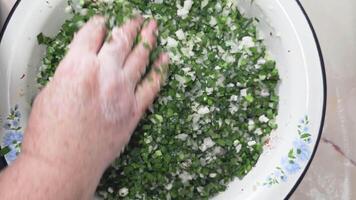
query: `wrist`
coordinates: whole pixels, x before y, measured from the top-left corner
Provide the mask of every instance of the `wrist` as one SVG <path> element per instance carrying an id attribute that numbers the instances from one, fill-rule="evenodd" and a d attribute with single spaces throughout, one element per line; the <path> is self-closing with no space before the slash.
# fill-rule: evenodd
<path id="1" fill-rule="evenodd" d="M 64 165 L 59 162 L 54 162 L 50 160 L 43 159 L 43 158 L 22 152 L 17 161 L 15 161 L 14 166 L 15 170 L 17 170 L 19 174 L 23 174 L 19 177 L 25 177 L 24 180 L 26 182 L 30 182 L 34 188 L 38 190 L 39 195 L 47 195 L 43 198 L 50 199 L 59 199 L 57 195 L 62 194 L 61 199 L 89 199 L 93 197 L 96 187 L 99 178 L 94 177 L 93 174 L 90 174 L 86 171 L 72 166 Z M 43 199 L 41 198 L 35 198 L 38 199 Z"/>

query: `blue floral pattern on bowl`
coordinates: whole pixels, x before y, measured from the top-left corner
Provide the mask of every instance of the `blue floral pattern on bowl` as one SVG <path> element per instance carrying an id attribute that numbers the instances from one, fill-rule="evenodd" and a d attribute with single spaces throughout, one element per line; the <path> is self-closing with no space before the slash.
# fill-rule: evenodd
<path id="1" fill-rule="evenodd" d="M 312 139 L 309 130 L 309 120 L 307 115 L 299 122 L 298 129 L 298 137 L 293 142 L 293 147 L 289 150 L 287 155 L 281 158 L 280 165 L 276 167 L 274 171 L 270 174 L 262 184 L 262 185 L 266 186 L 270 186 L 284 182 L 288 181 L 288 176 L 292 175 L 300 171 L 304 165 L 310 158 L 311 154 L 310 145 Z"/>
<path id="2" fill-rule="evenodd" d="M 21 145 L 23 138 L 23 131 L 21 125 L 21 113 L 20 113 L 18 105 L 15 105 L 14 107 L 10 109 L 10 112 L 7 117 L 6 120 L 3 125 L 3 128 L 5 131 L 1 145 L 2 148 L 0 154 L 4 156 L 8 163 L 10 163 L 15 160 L 21 149 Z"/>

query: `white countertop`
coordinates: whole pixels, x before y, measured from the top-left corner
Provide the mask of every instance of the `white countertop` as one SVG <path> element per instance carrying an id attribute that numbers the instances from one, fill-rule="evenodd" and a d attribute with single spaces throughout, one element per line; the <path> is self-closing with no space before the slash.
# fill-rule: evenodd
<path id="1" fill-rule="evenodd" d="M 356 148 L 353 147 L 356 142 L 356 119 L 355 115 L 356 111 L 356 76 L 356 12 L 356 0 L 301 0 L 315 28 L 320 41 L 326 65 L 328 88 L 328 100 L 326 121 L 321 141 L 316 155 L 306 176 L 295 193 L 293 194 L 292 199 L 298 199 L 336 200 L 334 199 L 349 200 L 356 199 L 356 191 L 352 188 L 356 186 Z M 0 0 L 0 25 L 1 27 L 9 10 L 15 0 Z"/>

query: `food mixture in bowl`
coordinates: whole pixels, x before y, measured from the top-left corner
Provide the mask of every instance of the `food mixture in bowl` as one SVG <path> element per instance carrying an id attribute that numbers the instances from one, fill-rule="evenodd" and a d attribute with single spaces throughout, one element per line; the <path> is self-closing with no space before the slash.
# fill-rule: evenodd
<path id="1" fill-rule="evenodd" d="M 63 24 L 59 33 L 54 38 L 38 34 L 39 43 L 47 46 L 46 53 L 41 66 L 38 83 L 43 86 L 51 79 L 59 62 L 63 57 L 74 34 L 91 16 L 98 14 L 107 16 L 107 27 L 112 28 L 141 13 L 145 18 L 156 18 L 159 23 L 159 30 L 158 48 L 153 51 L 151 57 L 152 61 L 162 51 L 168 51 L 171 59 L 170 72 L 168 80 L 155 103 L 140 123 L 124 153 L 112 165 L 105 173 L 97 190 L 97 194 L 105 199 L 208 199 L 225 190 L 231 180 L 238 178 L 243 178 L 256 163 L 263 150 L 263 146 L 270 134 L 277 126 L 275 122 L 278 104 L 277 86 L 279 78 L 275 62 L 268 55 L 262 39 L 258 35 L 256 28 L 257 19 L 246 18 L 237 9 L 236 0 L 204 0 L 200 1 L 186 0 L 108 0 L 104 1 L 81 1 L 77 3 L 70 2 L 67 11 L 73 13 L 72 17 Z M 110 34 L 106 37 L 110 39 Z"/>

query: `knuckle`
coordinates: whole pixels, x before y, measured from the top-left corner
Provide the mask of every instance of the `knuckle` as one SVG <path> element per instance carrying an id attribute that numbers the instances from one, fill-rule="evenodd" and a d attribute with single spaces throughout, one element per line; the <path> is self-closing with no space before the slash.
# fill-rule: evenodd
<path id="1" fill-rule="evenodd" d="M 83 57 L 79 60 L 77 68 L 80 72 L 81 73 L 92 73 L 96 72 L 96 69 L 100 66 L 99 61 L 97 57 L 94 53 L 92 54 L 90 53 Z"/>
<path id="2" fill-rule="evenodd" d="M 117 43 L 118 46 L 122 48 L 129 48 L 130 44 L 130 33 L 127 33 L 127 31 L 125 31 L 124 27 L 119 28 L 115 27 L 112 34 L 114 42 Z"/>

